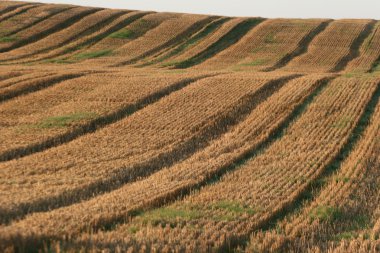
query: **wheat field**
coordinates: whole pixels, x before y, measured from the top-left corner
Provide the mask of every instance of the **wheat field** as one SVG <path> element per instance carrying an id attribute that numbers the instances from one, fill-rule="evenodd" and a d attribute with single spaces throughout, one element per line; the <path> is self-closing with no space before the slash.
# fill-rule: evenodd
<path id="1" fill-rule="evenodd" d="M 380 20 L 288 19 L 269 19 L 258 17 L 234 17 L 110 9 L 52 4 L 0 1 L 0 252 L 336 252 L 380 252 Z"/>

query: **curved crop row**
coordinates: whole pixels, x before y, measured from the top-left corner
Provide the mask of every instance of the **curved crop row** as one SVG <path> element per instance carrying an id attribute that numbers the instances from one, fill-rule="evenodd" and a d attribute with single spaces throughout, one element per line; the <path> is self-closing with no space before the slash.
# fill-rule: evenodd
<path id="1" fill-rule="evenodd" d="M 367 38 L 363 43 L 360 49 L 360 56 L 355 59 L 348 64 L 344 72 L 351 73 L 363 73 L 372 71 L 375 66 L 376 68 L 376 62 L 380 57 L 380 22 L 377 22 L 373 29 L 372 33 Z"/>
<path id="2" fill-rule="evenodd" d="M 121 66 L 135 63 L 140 60 L 164 50 L 168 47 L 179 44 L 187 39 L 206 25 L 215 19 L 217 17 L 200 15 L 182 14 L 173 14 L 172 18 L 165 21 L 155 28 L 146 33 L 145 35 L 126 45 L 120 48 L 116 52 L 118 60 L 112 65 L 117 66 Z"/>
<path id="3" fill-rule="evenodd" d="M 7 118 L 1 123 L 0 150 L 0 161 L 14 159 L 71 141 L 81 135 L 92 132 L 101 127 L 114 122 L 134 112 L 168 94 L 202 77 L 182 76 L 164 77 L 159 75 L 152 77 L 140 76 L 136 78 L 133 74 L 103 74 L 88 75 L 74 80 L 68 80 L 48 89 L 11 101 L 0 106 L 0 112 Z M 126 89 L 134 93 L 119 93 Z M 144 82 L 143 86 L 140 82 Z"/>
<path id="4" fill-rule="evenodd" d="M 144 16 L 149 13 L 143 12 L 129 12 L 119 17 L 115 20 L 101 28 L 88 35 L 86 35 L 72 42 L 67 45 L 52 50 L 45 53 L 41 53 L 35 56 L 18 63 L 30 63 L 40 61 L 44 61 L 50 63 L 70 63 L 75 62 L 82 59 L 91 58 L 91 55 L 101 52 L 111 52 L 111 50 L 107 49 L 104 50 L 86 51 L 86 49 L 99 43 L 106 38 L 115 32 L 130 24 Z"/>
<path id="5" fill-rule="evenodd" d="M 209 35 L 211 34 L 226 22 L 230 19 L 222 17 L 214 20 L 205 26 L 192 36 L 178 45 L 175 45 L 160 52 L 155 55 L 146 58 L 140 61 L 142 62 L 137 66 L 142 67 L 158 63 L 177 55 L 195 45 L 196 45 Z"/>
<path id="6" fill-rule="evenodd" d="M 52 17 L 60 12 L 68 9 L 73 7 L 62 5 L 52 5 L 48 4 L 46 5 L 41 5 L 35 8 L 33 8 L 24 13 L 18 15 L 9 20 L 2 21 L 0 27 L 0 34 L 2 42 L 5 42 L 11 40 L 15 40 L 18 38 L 12 35 L 39 23 L 44 21 L 49 18 Z"/>
<path id="7" fill-rule="evenodd" d="M 342 163 L 338 172 L 326 179 L 328 183 L 323 187 L 321 192 L 297 214 L 292 217 L 285 219 L 277 225 L 276 229 L 268 233 L 260 233 L 252 237 L 250 246 L 247 251 L 266 251 L 277 252 L 278 250 L 297 251 L 307 248 L 312 248 L 317 247 L 325 251 L 339 240 L 357 236 L 356 231 L 362 229 L 370 224 L 370 217 L 374 215 L 380 202 L 380 187 L 376 186 L 380 181 L 380 171 L 376 170 L 380 167 L 380 138 L 380 101 L 376 101 L 377 105 L 376 110 L 372 116 L 368 127 L 355 147 L 346 160 Z"/>
<path id="8" fill-rule="evenodd" d="M 91 14 L 72 24 L 66 28 L 58 32 L 52 34 L 44 38 L 33 43 L 30 43 L 22 47 L 1 54 L 0 61 L 7 61 L 8 64 L 11 60 L 15 60 L 31 56 L 58 48 L 71 42 L 79 39 L 89 33 L 91 34 L 92 32 L 97 31 L 97 28 L 102 26 L 102 24 L 113 20 L 124 14 L 124 12 L 105 9 L 107 10 L 98 10 Z"/>
<path id="9" fill-rule="evenodd" d="M 95 8 L 78 7 L 72 8 L 62 12 L 47 20 L 46 20 L 41 24 L 37 24 L 19 32 L 14 35 L 15 40 L 0 44 L 0 53 L 8 52 L 8 51 L 27 45 L 27 44 L 35 42 L 48 36 L 51 34 L 64 29 L 82 18 L 95 12 L 100 10 Z"/>
<path id="10" fill-rule="evenodd" d="M 356 55 L 356 50 L 360 47 L 361 43 L 369 34 L 373 25 L 373 21 L 367 20 L 336 20 L 329 24 L 329 26 L 312 41 L 308 48 L 308 52 L 292 60 L 282 69 L 291 71 L 312 72 L 330 72 L 342 70 L 346 64 L 350 61 L 352 56 Z"/>
<path id="11" fill-rule="evenodd" d="M 263 85 L 273 78 L 268 76 L 254 81 L 248 78 L 223 76 L 225 77 L 213 77 L 198 81 L 180 91 L 176 92 L 132 115 L 94 133 L 83 136 L 65 145 L 13 161 L 5 162 L 0 164 L 0 172 L 2 179 L 0 186 L 1 193 L 4 197 L 0 200 L 2 217 L 12 216 L 35 210 L 45 210 L 49 207 L 66 205 L 78 201 L 79 199 L 92 197 L 98 193 L 119 187 L 126 182 L 135 180 L 139 177 L 150 174 L 166 165 L 169 165 L 190 155 L 227 130 L 232 125 L 236 124 L 245 113 L 238 114 L 256 102 L 246 98 L 258 93 Z M 41 180 L 50 183 L 42 185 L 37 182 Z M 17 199 L 13 198 L 14 194 L 18 195 Z M 233 83 L 234 79 L 240 81 Z"/>
<path id="12" fill-rule="evenodd" d="M 292 20 L 275 19 L 265 21 L 250 32 L 237 43 L 228 49 L 223 51 L 219 54 L 200 65 L 200 67 L 214 68 L 242 68 L 246 67 L 252 69 L 264 69 L 273 66 L 289 53 L 295 51 L 302 39 L 319 26 L 325 20 Z"/>
<path id="13" fill-rule="evenodd" d="M 199 151 L 187 159 L 152 175 L 146 179 L 126 185 L 119 189 L 84 202 L 45 213 L 38 213 L 31 215 L 20 221 L 12 223 L 8 228 L 4 228 L 3 234 L 8 234 L 10 238 L 19 236 L 24 241 L 41 241 L 45 238 L 57 238 L 70 234 L 75 234 L 83 230 L 105 227 L 115 222 L 125 219 L 138 210 L 162 204 L 200 186 L 215 177 L 235 168 L 240 161 L 245 159 L 253 152 L 257 152 L 264 143 L 269 141 L 274 132 L 283 127 L 296 109 L 305 102 L 306 98 L 323 84 L 322 76 L 311 76 L 299 78 L 289 81 L 281 87 L 271 96 L 271 85 L 266 88 L 268 94 L 262 93 L 262 99 L 266 100 L 255 107 L 246 118 L 225 134 L 210 143 L 206 148 Z M 45 220 L 45 226 L 42 228 L 33 224 L 39 224 L 41 220 Z M 31 228 L 22 232 L 20 228 Z M 57 231 L 57 227 L 62 228 Z"/>
<path id="14" fill-rule="evenodd" d="M 218 182 L 204 188 L 183 200 L 162 208 L 140 214 L 130 224 L 119 227 L 113 231 L 100 233 L 83 238 L 100 249 L 117 247 L 121 249 L 138 250 L 144 248 L 160 250 L 168 249 L 198 251 L 225 250 L 240 244 L 247 240 L 251 232 L 268 222 L 277 214 L 287 208 L 303 193 L 310 187 L 312 182 L 317 179 L 328 165 L 334 161 L 349 139 L 351 132 L 358 122 L 379 85 L 375 80 L 349 80 L 344 78 L 335 80 L 325 88 L 308 107 L 298 120 L 291 125 L 282 138 L 277 141 L 261 154 L 248 161 L 237 170 L 225 176 Z"/>

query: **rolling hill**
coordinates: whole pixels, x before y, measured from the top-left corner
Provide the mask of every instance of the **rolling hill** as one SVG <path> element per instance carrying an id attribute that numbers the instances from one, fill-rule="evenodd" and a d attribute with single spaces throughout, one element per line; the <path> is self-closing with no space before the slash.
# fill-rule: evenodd
<path id="1" fill-rule="evenodd" d="M 66 5 L 0 1 L 0 252 L 337 252 L 380 252 L 380 20 L 289 19 L 267 19 L 259 17 L 233 17 L 107 9 Z"/>

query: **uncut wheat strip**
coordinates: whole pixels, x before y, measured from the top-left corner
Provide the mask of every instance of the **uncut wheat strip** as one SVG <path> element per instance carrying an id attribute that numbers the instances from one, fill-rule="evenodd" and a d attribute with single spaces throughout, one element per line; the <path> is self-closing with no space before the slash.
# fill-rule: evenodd
<path id="1" fill-rule="evenodd" d="M 150 30 L 155 28 L 163 22 L 173 17 L 173 14 L 167 13 L 152 13 L 146 15 L 139 19 L 138 19 L 124 27 L 115 32 L 115 34 L 110 34 L 110 35 L 89 48 L 88 51 L 95 51 L 109 49 L 113 50 L 123 46 L 133 40 L 143 35 Z M 115 38 L 111 35 L 114 35 L 122 31 L 129 31 L 131 37 L 123 38 Z"/>
<path id="2" fill-rule="evenodd" d="M 373 29 L 373 30 L 370 36 L 368 36 L 361 46 L 360 51 L 360 56 L 352 61 L 348 64 L 345 70 L 346 73 L 359 73 L 370 72 L 373 68 L 376 63 L 380 58 L 380 22 L 377 22 Z"/>
<path id="3" fill-rule="evenodd" d="M 120 11 L 110 10 L 100 10 L 83 18 L 64 29 L 58 32 L 52 34 L 42 39 L 24 46 L 10 51 L 2 54 L 1 61 L 7 61 L 8 64 L 11 60 L 15 60 L 35 55 L 35 54 L 42 53 L 55 49 L 67 44 L 95 31 L 96 28 L 101 27 L 103 23 L 116 18 L 124 13 Z"/>
<path id="4" fill-rule="evenodd" d="M 7 103 L 0 106 L 0 114 L 6 119 L 1 123 L 0 150 L 0 160 L 23 156 L 29 149 L 37 152 L 52 146 L 62 144 L 79 136 L 74 137 L 77 130 L 82 135 L 96 130 L 98 127 L 112 123 L 111 118 L 121 118 L 126 114 L 125 110 L 129 110 L 128 114 L 133 112 L 132 107 L 137 109 L 144 104 L 154 102 L 155 98 L 165 94 L 166 90 L 178 83 L 190 82 L 200 77 L 193 75 L 178 75 L 169 77 L 162 75 L 150 75 L 134 77 L 134 74 L 103 74 L 88 75 L 74 80 L 70 80 L 44 90 Z M 73 119 L 61 124 L 52 119 L 63 118 Z M 54 141 L 55 145 L 49 144 Z"/>
<path id="5" fill-rule="evenodd" d="M 95 12 L 99 10 L 97 8 L 77 7 L 62 12 L 46 20 L 41 24 L 37 24 L 19 32 L 13 35 L 17 38 L 14 42 L 2 43 L 0 46 L 0 52 L 3 53 L 39 40 L 44 38 L 51 34 L 64 29 L 71 24 L 76 22 L 82 18 Z"/>
<path id="6" fill-rule="evenodd" d="M 290 250 L 298 250 L 302 248 L 309 247 L 305 242 L 309 243 L 312 245 L 318 242 L 310 237 L 323 233 L 323 238 L 332 233 L 336 233 L 336 231 L 330 231 L 322 226 L 330 225 L 321 220 L 316 219 L 310 224 L 311 216 L 319 207 L 332 207 L 342 209 L 347 209 L 351 216 L 361 215 L 356 209 L 360 206 L 360 212 L 364 212 L 368 215 L 372 215 L 373 210 L 379 200 L 375 200 L 378 192 L 373 189 L 369 191 L 370 180 L 375 182 L 379 174 L 376 170 L 380 165 L 375 163 L 378 156 L 379 144 L 378 138 L 380 129 L 380 104 L 378 104 L 371 123 L 360 141 L 350 155 L 342 165 L 338 173 L 330 177 L 330 182 L 314 200 L 301 210 L 300 214 L 296 214 L 290 219 L 286 219 L 279 226 L 283 232 L 278 235 L 275 231 L 263 234 L 259 233 L 251 238 L 251 246 L 246 250 L 276 251 L 286 247 Z M 353 218 L 346 221 L 338 221 L 339 225 L 334 226 L 334 230 L 340 230 L 344 229 L 343 224 L 355 219 Z M 358 196 L 356 202 L 352 203 L 350 196 Z M 366 196 L 364 199 L 365 203 L 360 203 L 360 196 Z M 295 241 L 299 241 L 296 249 L 295 247 Z"/>
<path id="7" fill-rule="evenodd" d="M 114 65 L 120 66 L 132 63 L 143 58 L 159 51 L 167 47 L 182 41 L 188 37 L 215 18 L 210 16 L 186 14 L 173 14 L 173 17 L 165 21 L 155 28 L 149 31 L 139 38 L 115 51 L 116 57 L 109 59 L 110 62 L 114 62 Z"/>
<path id="8" fill-rule="evenodd" d="M 120 247 L 146 247 L 160 249 L 166 247 L 177 250 L 190 249 L 194 250 L 217 249 L 244 242 L 252 231 L 269 220 L 273 215 L 292 203 L 323 170 L 328 163 L 333 161 L 335 157 L 348 139 L 351 131 L 358 121 L 365 107 L 378 87 L 378 80 L 369 80 L 365 82 L 341 79 L 337 79 L 327 86 L 293 125 L 291 125 L 284 136 L 272 145 L 260 155 L 248 162 L 239 169 L 224 177 L 217 183 L 205 188 L 183 200 L 161 210 L 185 212 L 185 215 L 171 219 L 164 216 L 154 219 L 154 211 L 135 219 L 130 225 L 123 226 L 112 232 L 92 236 L 91 242 L 101 244 L 99 249 L 117 244 Z M 228 208 L 217 207 L 226 202 L 231 201 L 242 208 L 247 208 L 246 211 L 235 213 L 230 220 L 223 217 L 229 214 Z M 332 129 L 331 125 L 342 116 L 347 114 L 353 117 L 352 122 L 342 129 Z M 130 227 L 136 227 L 137 231 L 132 237 L 128 231 Z M 169 224 L 174 228 L 163 228 L 158 224 Z M 144 219 L 151 220 L 152 225 L 145 225 Z M 186 220 L 186 211 L 192 218 Z M 325 145 L 324 150 L 320 150 L 321 144 Z M 316 164 L 308 164 L 315 159 Z"/>
<path id="9" fill-rule="evenodd" d="M 148 175 L 164 166 L 175 162 L 190 155 L 227 130 L 229 125 L 239 120 L 239 114 L 235 111 L 244 109 L 250 101 L 245 101 L 246 97 L 259 91 L 261 87 L 274 77 L 265 75 L 254 79 L 247 77 L 243 78 L 236 74 L 231 76 L 211 77 L 194 83 L 137 112 L 129 117 L 91 134 L 79 138 L 69 143 L 46 151 L 40 154 L 35 154 L 18 160 L 2 163 L 0 173 L 5 176 L 2 181 L 1 192 L 4 196 L 2 205 L 3 211 L 13 215 L 30 209 L 45 208 L 53 205 L 61 205 L 92 196 L 103 190 L 108 190 L 126 182 L 136 180 L 139 176 Z M 17 194 L 18 198 L 9 198 L 12 192 Z M 43 184 L 41 190 L 42 182 L 49 182 L 50 186 Z M 11 176 L 8 171 L 13 171 Z"/>
<path id="10" fill-rule="evenodd" d="M 62 56 L 56 59 L 65 59 L 71 56 L 78 54 L 78 50 L 92 46 L 95 44 L 99 43 L 108 36 L 114 32 L 122 28 L 149 13 L 143 12 L 138 12 L 132 11 L 118 18 L 109 24 L 89 35 L 83 37 L 60 48 L 55 49 L 50 51 L 51 52 L 42 53 L 33 58 L 28 60 L 24 60 L 23 63 L 36 62 L 34 61 L 53 59 L 53 60 L 57 57 Z"/>
<path id="11" fill-rule="evenodd" d="M 326 72 L 333 71 L 342 62 L 340 61 L 352 53 L 351 48 L 361 45 L 355 45 L 355 42 L 367 34 L 373 23 L 371 20 L 336 20 L 329 24 L 327 28 L 315 38 L 309 46 L 306 53 L 297 57 L 291 61 L 282 69 L 285 70 L 307 72 Z"/>
<path id="12" fill-rule="evenodd" d="M 41 4 L 29 4 L 27 5 L 22 5 L 14 10 L 7 13 L 1 16 L 0 17 L 0 22 L 3 22 L 10 19 L 14 18 L 16 16 L 26 12 L 31 9 L 38 7 Z"/>
<path id="13" fill-rule="evenodd" d="M 226 22 L 215 31 L 208 36 L 197 44 L 191 46 L 181 53 L 165 60 L 164 62 L 160 63 L 160 65 L 164 65 L 165 66 L 170 65 L 174 65 L 174 63 L 181 62 L 193 57 L 197 55 L 219 40 L 219 39 L 227 33 L 231 31 L 235 26 L 245 20 L 244 18 L 234 18 Z"/>
<path id="14" fill-rule="evenodd" d="M 0 27 L 0 35 L 12 38 L 12 35 L 20 31 L 36 24 L 42 22 L 46 19 L 51 17 L 66 9 L 73 8 L 72 6 L 61 5 L 51 4 L 44 4 L 34 8 L 33 8 L 24 13 L 21 14 L 11 19 L 1 22 Z"/>
<path id="15" fill-rule="evenodd" d="M 295 50 L 302 39 L 325 20 L 317 20 L 297 21 L 278 19 L 274 19 L 265 21 L 252 30 L 237 43 L 201 64 L 199 67 L 218 68 L 223 68 L 232 67 L 238 65 L 239 63 L 247 65 L 257 65 L 257 67 L 272 66 L 277 62 L 285 55 Z M 259 61 L 254 64 L 250 61 Z M 305 27 L 298 25 L 302 23 Z"/>
<path id="16" fill-rule="evenodd" d="M 205 149 L 197 152 L 191 158 L 151 176 L 146 180 L 127 185 L 120 189 L 85 202 L 47 213 L 35 214 L 22 221 L 21 224 L 30 224 L 31 221 L 35 222 L 44 217 L 52 221 L 52 226 L 45 226 L 42 231 L 38 226 L 30 226 L 39 230 L 32 232 L 40 236 L 59 236 L 75 233 L 89 226 L 96 226 L 127 217 L 128 213 L 137 207 L 142 208 L 150 203 L 155 202 L 167 196 L 173 195 L 186 188 L 193 187 L 210 177 L 226 166 L 251 149 L 267 138 L 271 131 L 284 121 L 290 110 L 307 97 L 308 93 L 317 86 L 320 78 L 315 77 L 298 79 L 290 81 L 273 96 L 253 110 L 247 118 L 232 129 L 229 133 L 214 141 Z M 68 225 L 67 221 L 60 231 L 50 229 L 60 223 L 63 219 L 72 221 Z M 16 223 L 10 228 L 15 232 L 20 223 Z M 279 101 L 285 102 L 278 105 L 273 101 Z M 263 111 L 271 111 L 264 117 Z M 120 206 L 120 202 L 126 203 Z M 269 129 L 267 124 L 272 125 Z"/>

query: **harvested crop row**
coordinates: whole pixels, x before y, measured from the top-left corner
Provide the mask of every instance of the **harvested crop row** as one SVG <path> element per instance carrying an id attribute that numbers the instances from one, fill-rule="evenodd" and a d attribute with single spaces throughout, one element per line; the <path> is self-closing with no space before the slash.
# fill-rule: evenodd
<path id="1" fill-rule="evenodd" d="M 173 56 L 165 60 L 162 64 L 162 66 L 172 66 L 177 64 L 180 62 L 184 61 L 197 55 L 208 48 L 209 47 L 216 42 L 221 39 L 222 35 L 223 36 L 232 30 L 237 24 L 241 23 L 244 19 L 242 18 L 233 18 L 224 23 L 215 31 L 205 38 L 205 39 L 194 45 L 189 45 L 189 47 L 181 53 Z"/>
<path id="2" fill-rule="evenodd" d="M 176 64 L 174 68 L 188 68 L 192 66 L 197 65 L 216 55 L 226 49 L 230 47 L 236 43 L 240 40 L 251 30 L 265 20 L 261 18 L 248 18 L 239 23 L 235 26 L 228 32 L 221 37 L 221 38 L 201 52 L 194 56 Z"/>
<path id="3" fill-rule="evenodd" d="M 276 252 L 281 249 L 292 252 L 301 251 L 306 248 L 317 248 L 325 252 L 328 248 L 336 246 L 337 242 L 343 238 L 356 237 L 359 233 L 355 232 L 361 230 L 370 225 L 371 217 L 375 215 L 380 201 L 380 171 L 376 168 L 380 168 L 380 101 L 379 101 L 368 128 L 346 160 L 342 164 L 338 172 L 328 178 L 328 183 L 316 197 L 314 200 L 309 203 L 297 214 L 284 220 L 276 226 L 276 230 L 265 233 L 260 233 L 252 237 L 250 246 L 247 251 Z"/>
<path id="4" fill-rule="evenodd" d="M 13 223 L 2 231 L 3 235 L 7 234 L 9 239 L 22 238 L 22 241 L 41 241 L 47 238 L 57 238 L 70 234 L 76 234 L 82 230 L 93 229 L 124 220 L 136 210 L 148 208 L 155 205 L 164 204 L 166 200 L 174 199 L 180 195 L 193 189 L 226 170 L 236 162 L 246 156 L 261 145 L 288 120 L 293 111 L 305 102 L 308 96 L 322 84 L 321 75 L 298 78 L 283 84 L 272 96 L 268 97 L 271 92 L 262 94 L 265 101 L 253 108 L 248 117 L 220 138 L 213 141 L 204 149 L 199 151 L 189 158 L 181 162 L 152 175 L 147 179 L 126 185 L 119 189 L 87 201 L 45 213 L 39 213 L 33 214 L 18 222 Z M 43 219 L 44 226 L 40 226 Z"/>
<path id="5" fill-rule="evenodd" d="M 173 17 L 173 14 L 163 13 L 151 13 L 139 19 L 107 36 L 107 37 L 88 49 L 87 52 L 103 50 L 114 50 L 118 48 L 123 46 L 131 41 L 140 37 L 150 30 L 158 26 L 163 22 Z"/>
<path id="6" fill-rule="evenodd" d="M 56 74 L 55 72 L 46 71 L 45 73 L 29 73 L 22 75 L 20 75 L 12 76 L 10 72 L 9 76 L 10 74 L 10 78 L 6 78 L 6 79 L 1 81 L 0 84 L 0 93 L 5 89 L 3 88 L 7 88 L 17 84 L 25 82 L 29 82 L 35 79 L 37 79 L 51 75 Z"/>
<path id="7" fill-rule="evenodd" d="M 53 17 L 46 20 L 41 24 L 37 24 L 15 34 L 14 33 L 14 37 L 17 38 L 16 40 L 0 44 L 0 52 L 3 53 L 39 40 L 44 38 L 51 34 L 64 29 L 84 17 L 99 10 L 95 8 L 77 7 L 61 12 Z"/>
<path id="8" fill-rule="evenodd" d="M 48 5 L 42 5 L 31 9 L 26 12 L 16 16 L 11 19 L 1 22 L 0 27 L 0 34 L 2 42 L 6 42 L 8 40 L 13 40 L 17 39 L 11 35 L 24 29 L 44 20 L 49 17 L 53 16 L 53 15 L 70 7 L 63 5 L 52 5 L 46 4 Z"/>
<path id="9" fill-rule="evenodd" d="M 47 76 L 40 78 L 18 82 L 9 86 L 5 86 L 0 89 L 0 102 L 3 102 L 21 95 L 23 95 L 43 89 L 56 84 L 62 81 L 75 78 L 80 76 L 83 74 L 75 73 L 66 73 L 64 74 L 59 74 Z"/>
<path id="10" fill-rule="evenodd" d="M 265 21 L 250 32 L 240 41 L 228 49 L 224 51 L 200 65 L 198 67 L 217 68 L 241 68 L 245 67 L 259 70 L 274 66 L 276 64 L 287 55 L 296 50 L 303 39 L 305 37 L 320 26 L 326 20 L 292 20 L 275 19 Z"/>
<path id="11" fill-rule="evenodd" d="M 248 78 L 242 78 L 238 75 L 207 78 L 196 82 L 148 106 L 134 114 L 94 133 L 83 136 L 71 142 L 49 150 L 16 160 L 0 163 L 1 184 L 0 191 L 4 197 L 0 199 L 2 218 L 35 210 L 45 210 L 49 207 L 60 206 L 75 202 L 83 198 L 89 198 L 102 191 L 111 190 L 129 181 L 135 180 L 139 177 L 150 174 L 166 165 L 170 165 L 190 155 L 206 145 L 211 140 L 217 138 L 232 125 L 237 124 L 241 116 L 239 112 L 250 106 L 251 101 L 245 99 L 260 91 L 260 88 L 273 78 L 273 76 L 263 76 L 256 79 Z M 42 179 L 46 184 L 39 184 Z"/>
<path id="12" fill-rule="evenodd" d="M 171 14 L 173 16 L 155 28 L 149 31 L 143 36 L 124 46 L 115 51 L 116 56 L 109 59 L 109 63 L 115 62 L 113 64 L 118 66 L 130 64 L 156 53 L 169 46 L 180 43 L 185 40 L 194 33 L 215 18 L 202 15 L 178 14 Z"/>
<path id="13" fill-rule="evenodd" d="M 166 48 L 156 54 L 146 58 L 142 59 L 138 65 L 140 67 L 146 66 L 154 64 L 159 63 L 176 55 L 177 55 L 191 47 L 196 45 L 200 42 L 205 38 L 211 34 L 227 21 L 231 18 L 220 17 L 222 18 L 217 18 L 211 22 L 206 25 L 201 29 L 189 38 L 181 43 L 168 48 Z"/>
<path id="14" fill-rule="evenodd" d="M 344 72 L 350 73 L 354 72 L 355 73 L 363 73 L 372 71 L 375 66 L 376 62 L 380 59 L 380 22 L 377 22 L 373 29 L 372 33 L 367 38 L 362 45 L 360 49 L 360 56 L 349 63 Z"/>
<path id="15" fill-rule="evenodd" d="M 65 29 L 58 32 L 52 34 L 42 39 L 11 51 L 1 54 L 1 61 L 7 61 L 8 64 L 12 60 L 23 58 L 55 49 L 67 44 L 80 38 L 97 30 L 97 28 L 107 21 L 115 19 L 124 13 L 120 11 L 110 10 L 100 10 L 83 18 L 77 22 L 74 23 Z"/>
<path id="16" fill-rule="evenodd" d="M 23 71 L 6 71 L 5 73 L 1 72 L 0 81 L 0 86 L 2 86 L 2 85 L 5 81 L 8 82 L 10 78 L 11 79 L 15 78 L 22 76 L 24 74 Z"/>
<path id="17" fill-rule="evenodd" d="M 202 251 L 223 250 L 244 243 L 252 232 L 269 221 L 273 216 L 282 211 L 291 204 L 310 187 L 311 182 L 318 178 L 329 163 L 333 162 L 348 140 L 351 132 L 358 122 L 374 93 L 379 88 L 378 80 L 349 80 L 344 78 L 335 80 L 326 87 L 307 108 L 297 121 L 286 130 L 286 134 L 262 153 L 247 162 L 240 168 L 222 178 L 219 182 L 204 188 L 183 200 L 166 207 L 143 213 L 134 219 L 130 224 L 120 227 L 113 231 L 101 233 L 86 238 L 100 249 L 117 247 L 122 250 L 138 250 L 144 248 L 160 250 L 170 249 L 177 250 Z M 337 127 L 341 120 L 347 118 L 347 124 Z"/>
<path id="18" fill-rule="evenodd" d="M 19 1 L 21 2 L 6 1 L 2 1 L 1 3 L 0 1 L 0 17 L 8 12 L 12 11 L 17 8 L 25 5 L 29 5 L 30 3 L 23 2 Z"/>
<path id="19" fill-rule="evenodd" d="M 336 71 L 349 62 L 351 54 L 353 54 L 356 49 L 360 47 L 360 40 L 365 39 L 369 33 L 372 26 L 373 22 L 369 20 L 338 20 L 332 22 L 326 29 L 315 38 L 309 46 L 307 53 L 295 58 L 287 65 L 282 69 L 284 70 L 306 72 L 329 72 Z"/>
<path id="20" fill-rule="evenodd" d="M 92 46 L 105 38 L 120 29 L 128 25 L 138 19 L 147 14 L 148 13 L 142 12 L 130 12 L 118 18 L 109 24 L 91 34 L 86 36 L 60 48 L 57 48 L 48 52 L 39 55 L 29 60 L 25 60 L 24 62 L 33 62 L 41 60 L 47 60 L 48 62 L 59 63 L 70 63 L 73 59 L 68 59 L 71 55 L 74 59 L 78 60 L 78 50 L 83 50 L 88 47 Z M 108 51 L 107 49 L 105 50 L 100 50 L 94 52 L 97 52 Z M 95 51 L 91 51 L 92 53 Z"/>
<path id="21" fill-rule="evenodd" d="M 161 75 L 150 77 L 150 75 L 134 77 L 133 72 L 129 74 L 99 74 L 89 75 L 73 80 L 69 80 L 44 90 L 20 98 L 1 105 L 0 110 L 1 114 L 5 116 L 5 120 L 1 122 L 0 151 L 0 160 L 6 160 L 42 150 L 52 146 L 58 145 L 77 137 L 75 133 L 79 131 L 78 135 L 93 131 L 99 126 L 111 123 L 115 119 L 121 118 L 127 114 L 133 113 L 133 109 L 138 109 L 144 104 L 152 102 L 158 97 L 166 95 L 165 90 L 174 89 L 176 84 L 193 80 L 191 75 L 180 75 L 169 77 Z"/>
<path id="22" fill-rule="evenodd" d="M 348 240 L 350 241 L 345 240 L 337 247 L 332 247 L 328 249 L 329 251 L 327 252 L 338 253 L 378 253 L 380 250 L 380 240 L 369 240 L 361 238 L 362 239 L 356 239 Z"/>
<path id="23" fill-rule="evenodd" d="M 16 16 L 26 12 L 31 9 L 35 8 L 39 6 L 39 4 L 29 4 L 27 5 L 23 5 L 19 7 L 12 11 L 8 12 L 0 17 L 0 22 L 2 22 L 10 19 Z"/>

